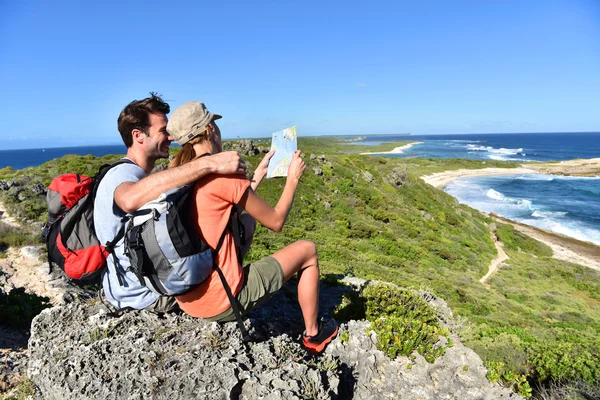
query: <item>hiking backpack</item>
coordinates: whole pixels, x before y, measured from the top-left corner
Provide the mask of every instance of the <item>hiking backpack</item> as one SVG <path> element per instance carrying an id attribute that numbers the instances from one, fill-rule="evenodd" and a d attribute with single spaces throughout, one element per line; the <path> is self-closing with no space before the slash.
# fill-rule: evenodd
<path id="1" fill-rule="evenodd" d="M 101 274 L 106 264 L 106 258 L 113 252 L 114 246 L 123 236 L 122 230 L 114 240 L 103 245 L 99 242 L 94 229 L 93 215 L 94 209 L 94 201 L 98 185 L 107 172 L 112 168 L 118 165 L 133 162 L 125 158 L 110 165 L 103 165 L 93 177 L 70 173 L 58 176 L 49 185 L 47 193 L 48 215 L 48 222 L 44 228 L 42 236 L 47 245 L 49 268 L 52 273 L 52 262 L 58 264 L 68 277 L 78 280 L 93 280 Z"/>
<path id="2" fill-rule="evenodd" d="M 232 307 L 239 328 L 245 341 L 251 340 L 243 324 L 238 302 L 233 295 L 221 269 L 217 264 L 217 257 L 227 232 L 232 231 L 239 264 L 242 265 L 241 247 L 244 243 L 244 231 L 236 205 L 232 206 L 229 223 L 221 235 L 217 246 L 213 249 L 204 241 L 195 228 L 195 221 L 190 212 L 195 205 L 190 201 L 193 195 L 192 185 L 185 185 L 161 194 L 157 199 L 147 203 L 137 211 L 129 214 L 122 219 L 124 235 L 124 254 L 129 258 L 131 271 L 135 273 L 141 285 L 160 295 L 179 295 L 187 292 L 200 284 L 209 277 L 214 268 L 218 273 Z"/>
<path id="3" fill-rule="evenodd" d="M 124 253 L 130 260 L 131 270 L 137 277 L 141 285 L 145 286 L 157 294 L 169 296 L 183 294 L 207 279 L 215 266 L 216 258 L 228 229 L 239 233 L 233 237 L 237 249 L 242 246 L 240 236 L 243 235 L 243 225 L 239 222 L 236 207 L 232 209 L 228 226 L 221 235 L 218 245 L 213 249 L 206 243 L 195 228 L 196 223 L 191 212 L 194 206 L 190 201 L 193 195 L 192 185 L 184 185 L 161 194 L 158 198 L 145 204 L 137 211 L 129 214 L 122 219 L 125 234 Z"/>
<path id="4" fill-rule="evenodd" d="M 138 211 L 129 214 L 121 220 L 125 225 L 124 253 L 129 258 L 132 272 L 136 275 L 141 285 L 160 295 L 176 295 L 184 293 L 203 282 L 211 274 L 213 267 L 213 251 L 199 235 L 192 226 L 190 197 L 191 185 L 185 185 L 161 194 L 158 198 L 143 205 Z"/>

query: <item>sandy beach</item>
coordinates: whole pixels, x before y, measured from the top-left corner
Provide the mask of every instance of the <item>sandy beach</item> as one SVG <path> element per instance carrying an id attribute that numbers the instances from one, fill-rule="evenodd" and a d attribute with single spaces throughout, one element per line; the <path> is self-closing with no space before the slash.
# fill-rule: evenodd
<path id="1" fill-rule="evenodd" d="M 406 150 L 418 144 L 422 144 L 424 142 L 414 142 L 401 146 L 397 147 L 390 151 L 386 152 L 364 152 L 359 154 L 364 155 L 373 155 L 392 154 L 400 154 L 404 152 Z"/>
<path id="2" fill-rule="evenodd" d="M 547 174 L 577 176 L 600 176 L 600 158 L 593 159 L 579 159 L 553 163 L 533 163 L 523 164 L 517 168 L 489 168 L 472 170 L 464 169 L 437 173 L 420 177 L 427 183 L 437 188 L 442 188 L 454 180 L 461 177 L 533 174 Z M 581 241 L 549 231 L 520 223 L 491 214 L 495 220 L 512 225 L 516 229 L 529 236 L 549 246 L 553 250 L 554 258 L 588 267 L 600 271 L 600 247 L 588 242 Z"/>
<path id="3" fill-rule="evenodd" d="M 519 231 L 547 245 L 553 250 L 554 258 L 585 266 L 595 270 L 600 271 L 600 247 L 588 242 L 581 241 L 549 231 L 514 221 L 492 214 L 493 219 L 500 222 L 509 224 Z"/>
<path id="4" fill-rule="evenodd" d="M 517 168 L 495 168 L 473 169 L 462 169 L 442 172 L 424 176 L 421 177 L 425 182 L 437 188 L 442 188 L 455 179 L 462 177 L 479 176 L 492 176 L 509 175 L 532 174 L 548 174 L 589 177 L 590 176 L 600 176 L 600 157 L 593 159 L 581 159 L 571 160 L 555 163 L 531 163 L 523 164 Z"/>

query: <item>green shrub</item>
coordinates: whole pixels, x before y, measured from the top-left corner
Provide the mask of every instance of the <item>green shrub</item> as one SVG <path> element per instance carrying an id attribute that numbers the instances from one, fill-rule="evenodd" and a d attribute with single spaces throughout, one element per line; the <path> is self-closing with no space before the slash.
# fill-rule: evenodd
<path id="1" fill-rule="evenodd" d="M 518 250 L 532 254 L 538 257 L 552 257 L 553 253 L 552 249 L 548 246 L 516 230 L 511 225 L 499 224 L 495 232 L 495 233 L 499 240 L 508 248 L 512 250 Z"/>
<path id="2" fill-rule="evenodd" d="M 424 357 L 430 363 L 445 352 L 445 348 L 437 345 L 440 335 L 448 336 L 447 330 L 441 328 L 434 312 L 424 300 L 418 295 L 409 290 L 399 288 L 389 284 L 378 283 L 367 286 L 359 296 L 355 291 L 344 297 L 341 304 L 335 312 L 335 317 L 341 320 L 358 319 L 367 318 L 371 323 L 371 329 L 377 333 L 377 347 L 390 357 L 408 356 L 416 351 Z"/>
<path id="3" fill-rule="evenodd" d="M 528 398 L 532 396 L 532 389 L 527 379 L 526 375 L 520 375 L 515 373 L 511 370 L 506 368 L 503 362 L 487 361 L 485 366 L 488 368 L 487 377 L 491 382 L 500 382 L 505 386 L 511 387 L 518 394 L 523 397 Z"/>
<path id="4" fill-rule="evenodd" d="M 543 342 L 532 346 L 529 352 L 529 360 L 535 370 L 535 374 L 540 381 L 545 381 L 551 378 L 556 380 L 565 381 L 583 380 L 589 383 L 600 384 L 600 348 L 591 349 L 572 343 L 550 342 Z"/>
<path id="5" fill-rule="evenodd" d="M 44 309 L 51 306 L 49 298 L 26 293 L 24 288 L 16 288 L 7 293 L 5 292 L 4 288 L 0 288 L 0 323 L 4 323 L 16 328 L 28 328 L 31 324 L 32 319 Z"/>
<path id="6" fill-rule="evenodd" d="M 29 230 L 19 227 L 12 226 L 0 221 L 0 252 L 4 251 L 10 247 L 18 247 L 26 245 L 39 244 L 41 241 L 41 234 L 34 230 Z"/>

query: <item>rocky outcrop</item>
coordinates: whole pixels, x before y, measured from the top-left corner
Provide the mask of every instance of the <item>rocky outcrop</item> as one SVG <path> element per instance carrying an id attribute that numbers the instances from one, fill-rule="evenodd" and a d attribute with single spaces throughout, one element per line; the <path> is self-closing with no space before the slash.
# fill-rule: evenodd
<path id="1" fill-rule="evenodd" d="M 402 357 L 392 360 L 375 347 L 376 337 L 370 330 L 368 321 L 349 321 L 341 325 L 340 334 L 328 347 L 322 356 L 310 357 L 297 341 L 302 331 L 301 316 L 292 284 L 279 291 L 270 302 L 249 315 L 245 322 L 255 339 L 254 343 L 244 344 L 235 323 L 218 324 L 192 318 L 186 315 L 157 315 L 144 311 L 131 312 L 114 317 L 99 303 L 93 304 L 73 303 L 45 310 L 33 320 L 29 346 L 28 377 L 39 387 L 38 397 L 46 399 L 87 399 L 124 398 L 185 399 L 192 398 L 215 399 L 233 398 L 248 399 L 369 399 L 392 398 L 415 399 L 486 399 L 519 398 L 509 390 L 490 384 L 485 377 L 486 371 L 480 358 L 453 336 L 455 344 L 431 365 L 416 353 L 412 358 Z M 350 286 L 322 284 L 321 308 L 326 314 L 341 302 L 342 296 L 350 290 Z M 423 294 L 445 325 L 451 324 L 451 314 L 444 302 L 428 293 Z M 354 282 L 358 287 L 364 286 L 364 282 Z"/>
<path id="2" fill-rule="evenodd" d="M 0 325 L 0 394 L 9 394 L 23 381 L 26 374 L 27 366 L 27 343 L 28 337 L 26 333 L 22 330 L 11 328 L 7 326 Z"/>
<path id="3" fill-rule="evenodd" d="M 409 182 L 406 165 L 402 165 L 403 168 L 396 167 L 392 169 L 392 172 L 384 179 L 391 184 L 398 186 L 404 186 Z"/>
<path id="4" fill-rule="evenodd" d="M 234 142 L 230 141 L 223 142 L 222 146 L 224 151 L 237 151 L 241 156 L 256 155 L 262 153 L 269 153 L 269 147 L 255 146 L 252 140 L 247 139 L 245 140 L 239 140 Z"/>

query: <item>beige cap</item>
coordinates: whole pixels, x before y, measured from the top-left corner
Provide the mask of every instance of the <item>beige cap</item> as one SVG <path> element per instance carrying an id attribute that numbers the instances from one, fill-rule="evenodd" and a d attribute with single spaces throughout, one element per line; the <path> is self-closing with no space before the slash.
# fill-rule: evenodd
<path id="1" fill-rule="evenodd" d="M 167 126 L 168 133 L 182 146 L 206 130 L 207 126 L 214 120 L 222 118 L 222 116 L 208 111 L 204 103 L 196 101 L 192 101 L 184 104 L 177 108 L 170 116 Z"/>

